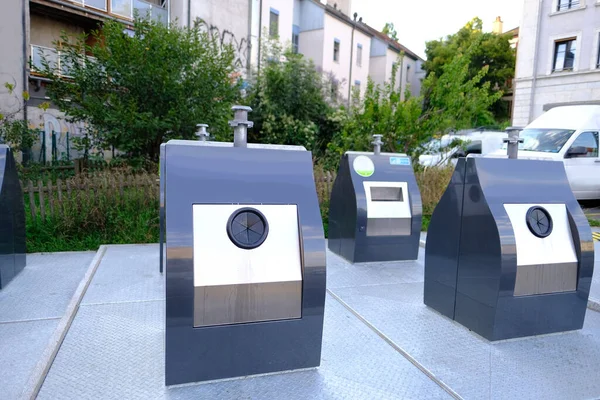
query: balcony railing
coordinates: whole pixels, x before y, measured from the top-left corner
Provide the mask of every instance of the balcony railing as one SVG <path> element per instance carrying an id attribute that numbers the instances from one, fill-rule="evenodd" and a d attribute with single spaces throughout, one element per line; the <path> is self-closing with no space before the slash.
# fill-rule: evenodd
<path id="1" fill-rule="evenodd" d="M 111 14 L 129 19 L 133 19 L 136 11 L 140 17 L 146 17 L 167 24 L 169 18 L 166 4 L 170 0 L 156 0 L 155 2 L 140 0 L 67 0 L 73 3 Z"/>
<path id="2" fill-rule="evenodd" d="M 49 65 L 49 67 L 57 72 L 59 76 L 66 77 L 71 77 L 70 73 L 72 65 L 64 59 L 64 55 L 59 51 L 55 49 L 36 45 L 31 45 L 31 50 L 32 72 L 39 72 L 44 70 L 43 60 L 45 58 Z"/>

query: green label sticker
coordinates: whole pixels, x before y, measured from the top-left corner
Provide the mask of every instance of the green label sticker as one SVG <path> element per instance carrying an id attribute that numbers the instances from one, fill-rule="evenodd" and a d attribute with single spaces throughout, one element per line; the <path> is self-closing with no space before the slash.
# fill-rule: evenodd
<path id="1" fill-rule="evenodd" d="M 363 177 L 369 177 L 373 175 L 375 168 L 374 164 L 371 159 L 366 156 L 359 156 L 354 159 L 353 166 L 354 169 L 357 174 Z"/>

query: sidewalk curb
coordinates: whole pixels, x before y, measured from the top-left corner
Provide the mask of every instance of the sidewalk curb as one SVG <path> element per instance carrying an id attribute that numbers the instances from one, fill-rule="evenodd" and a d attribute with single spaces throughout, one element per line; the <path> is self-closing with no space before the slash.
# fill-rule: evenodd
<path id="1" fill-rule="evenodd" d="M 107 246 L 103 245 L 99 247 L 84 276 L 72 297 L 63 316 L 60 320 L 41 357 L 29 378 L 21 395 L 21 399 L 35 399 L 39 392 L 67 333 L 76 315 L 82 300 L 92 279 L 106 252 Z"/>

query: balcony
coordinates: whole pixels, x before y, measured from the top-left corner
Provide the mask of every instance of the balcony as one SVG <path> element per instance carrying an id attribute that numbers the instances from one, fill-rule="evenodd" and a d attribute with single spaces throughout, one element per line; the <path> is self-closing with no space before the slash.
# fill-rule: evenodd
<path id="1" fill-rule="evenodd" d="M 136 13 L 141 17 L 146 17 L 167 24 L 169 20 L 168 9 L 167 9 L 169 0 L 80 0 L 66 0 L 75 5 L 124 19 L 133 20 Z"/>
<path id="2" fill-rule="evenodd" d="M 32 74 L 37 75 L 44 69 L 43 63 L 44 57 L 51 68 L 57 71 L 59 76 L 67 78 L 71 77 L 70 74 L 71 67 L 70 63 L 66 62 L 62 56 L 61 52 L 55 49 L 36 45 L 31 45 L 31 70 Z"/>

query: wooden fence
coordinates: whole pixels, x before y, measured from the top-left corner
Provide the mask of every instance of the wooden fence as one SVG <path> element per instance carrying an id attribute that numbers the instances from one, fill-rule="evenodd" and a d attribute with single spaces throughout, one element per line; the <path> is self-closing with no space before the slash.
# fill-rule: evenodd
<path id="1" fill-rule="evenodd" d="M 82 174 L 64 180 L 58 179 L 54 182 L 50 181 L 44 182 L 40 179 L 36 182 L 30 180 L 21 182 L 22 189 L 29 205 L 29 209 L 32 219 L 40 218 L 44 220 L 48 217 L 58 216 L 69 211 L 68 207 L 71 199 L 82 199 L 90 196 L 107 195 L 114 199 L 118 202 L 123 199 L 128 188 L 134 188 L 146 190 L 147 195 L 158 201 L 159 191 L 159 177 L 155 174 L 136 174 L 105 171 L 88 174 Z M 315 171 L 315 182 L 320 205 L 327 204 L 336 174 L 331 172 Z"/>
<path id="2" fill-rule="evenodd" d="M 90 196 L 108 195 L 117 202 L 123 199 L 127 188 L 142 188 L 147 189 L 147 194 L 158 199 L 158 192 L 159 184 L 157 175 L 145 174 L 128 174 L 104 172 L 96 174 L 80 175 L 65 180 L 57 179 L 55 183 L 51 181 L 44 182 L 40 179 L 36 182 L 29 180 L 25 182 L 21 181 L 21 186 L 25 196 L 28 200 L 29 210 L 33 219 L 40 217 L 45 220 L 47 216 L 51 217 L 70 211 L 65 208 L 70 199 L 83 199 Z"/>

